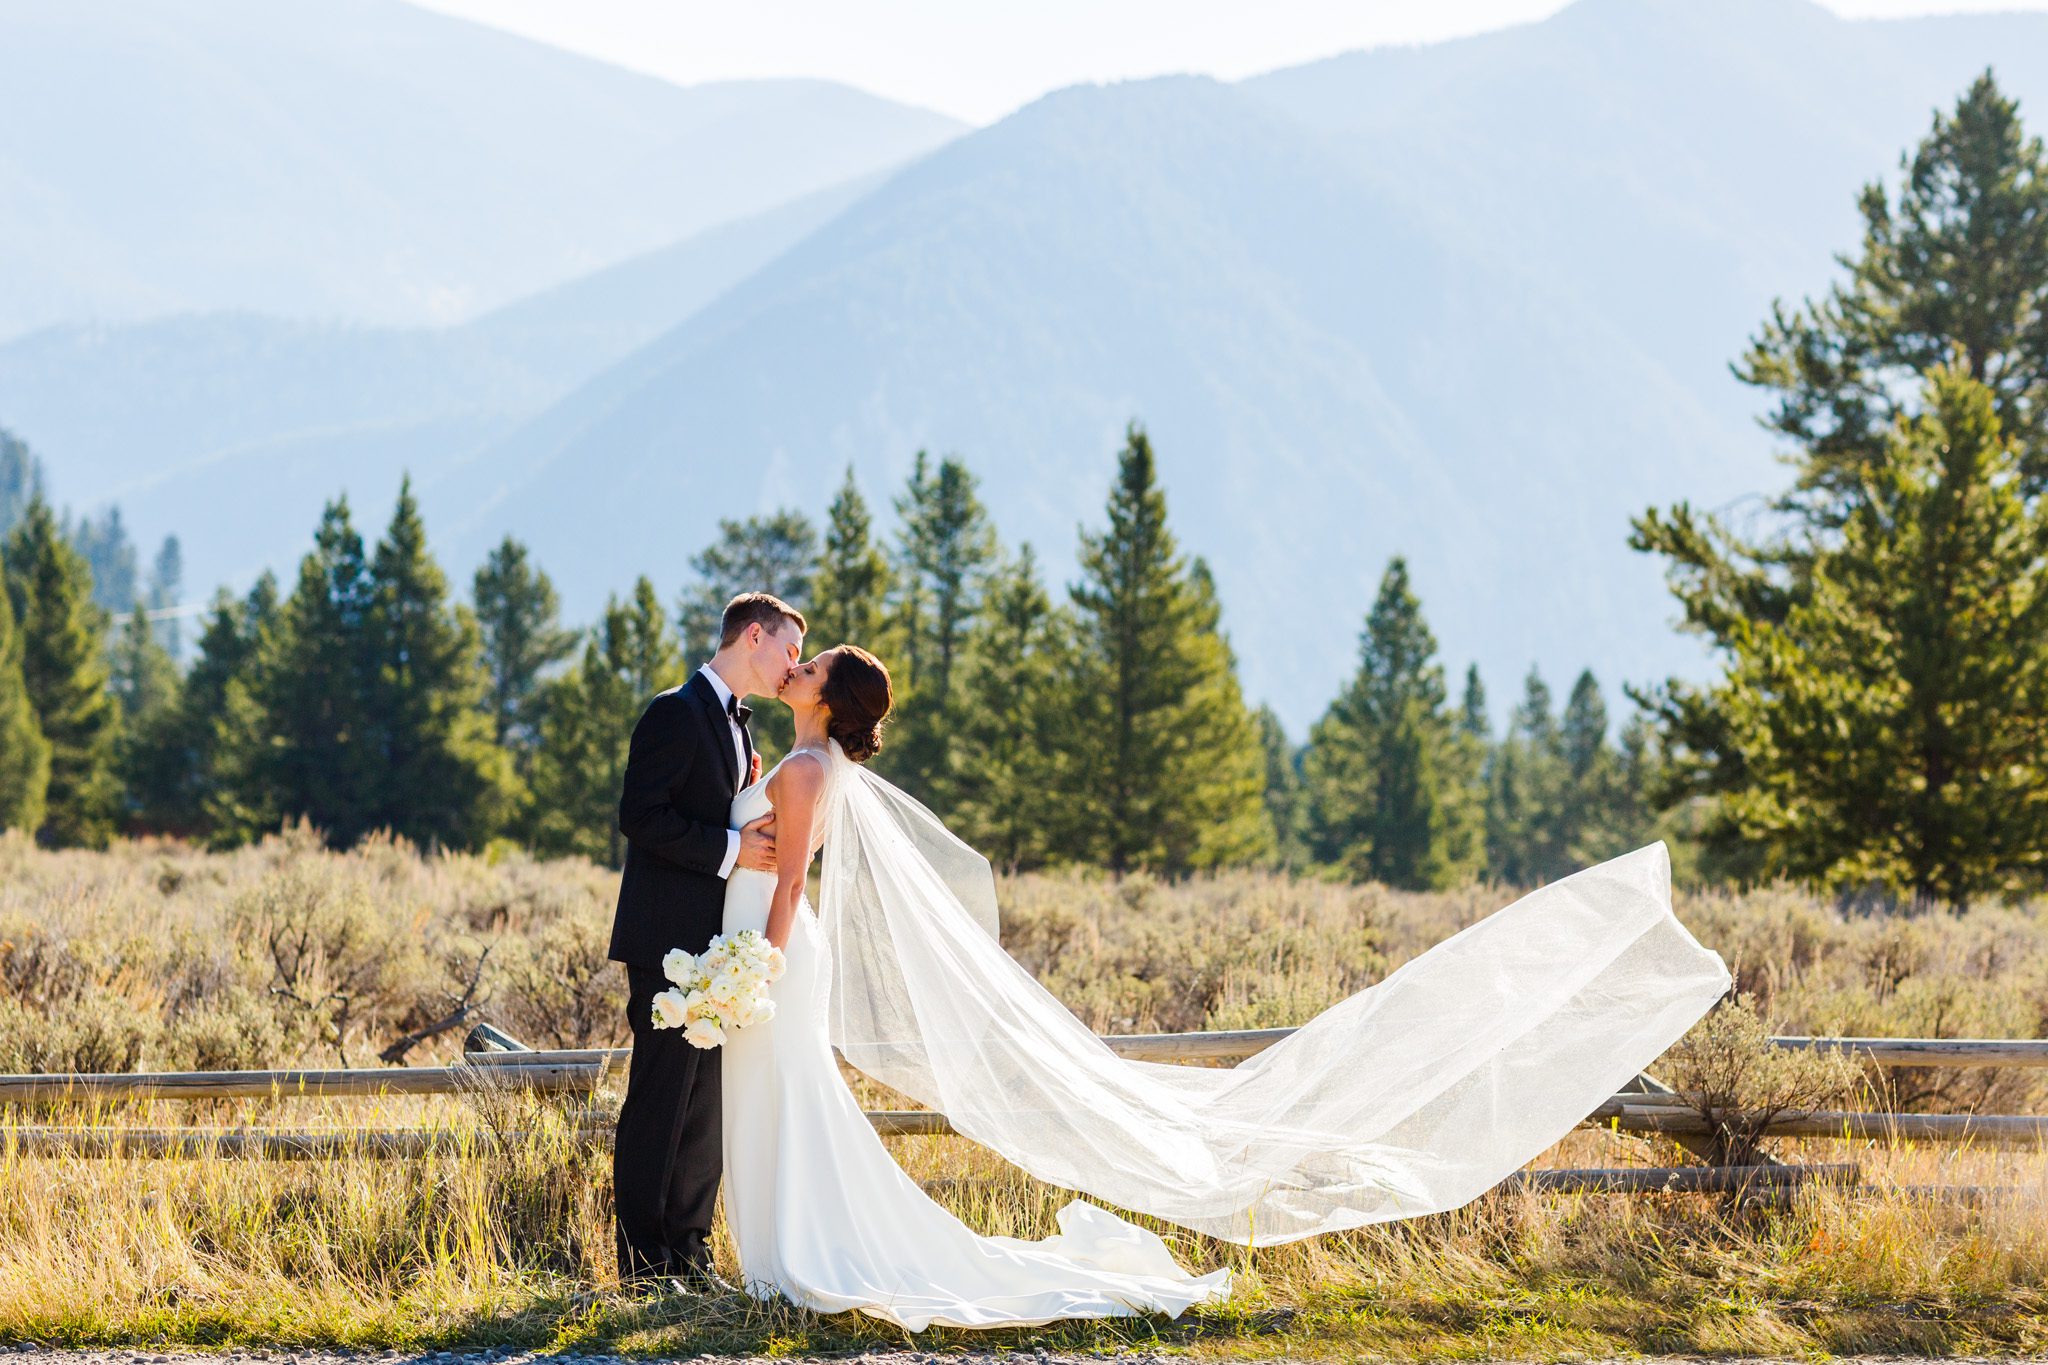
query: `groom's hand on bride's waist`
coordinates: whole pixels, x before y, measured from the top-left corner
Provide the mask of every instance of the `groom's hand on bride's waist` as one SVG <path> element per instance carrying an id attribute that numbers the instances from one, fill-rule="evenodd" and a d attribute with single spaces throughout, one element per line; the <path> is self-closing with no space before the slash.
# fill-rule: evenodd
<path id="1" fill-rule="evenodd" d="M 765 872 L 776 872 L 776 853 L 774 827 L 774 816 L 772 812 L 740 827 L 740 848 L 734 866 Z"/>

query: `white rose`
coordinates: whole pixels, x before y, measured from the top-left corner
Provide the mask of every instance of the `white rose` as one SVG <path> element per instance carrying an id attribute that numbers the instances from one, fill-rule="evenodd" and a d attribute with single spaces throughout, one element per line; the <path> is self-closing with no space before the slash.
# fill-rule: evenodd
<path id="1" fill-rule="evenodd" d="M 656 993 L 652 999 L 653 1025 L 658 1028 L 673 1028 L 685 1025 L 687 1012 L 681 994 L 673 988 Z"/>
<path id="2" fill-rule="evenodd" d="M 696 971 L 696 963 L 691 954 L 677 947 L 665 954 L 662 961 L 662 969 L 665 976 L 669 981 L 677 985 L 687 985 L 689 977 Z"/>
<path id="3" fill-rule="evenodd" d="M 773 981 L 779 980 L 786 971 L 787 964 L 785 955 L 782 951 L 771 947 L 766 966 L 768 980 Z"/>
<path id="4" fill-rule="evenodd" d="M 724 1041 L 724 1031 L 717 1022 L 706 1019 L 698 1019 L 689 1023 L 684 1030 L 684 1037 L 687 1042 L 701 1049 L 718 1048 Z"/>
<path id="5" fill-rule="evenodd" d="M 749 1002 L 755 1022 L 764 1022 L 773 1018 L 776 1011 L 776 1002 L 765 992 L 761 992 Z"/>

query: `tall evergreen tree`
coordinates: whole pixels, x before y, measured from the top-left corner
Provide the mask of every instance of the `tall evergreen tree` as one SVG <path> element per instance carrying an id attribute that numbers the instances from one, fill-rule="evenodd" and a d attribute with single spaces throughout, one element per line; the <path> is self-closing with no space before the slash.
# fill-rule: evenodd
<path id="1" fill-rule="evenodd" d="M 1149 438 L 1134 422 L 1128 430 L 1103 530 L 1081 535 L 1080 580 L 1069 591 L 1080 620 L 1080 657 L 1070 709 L 1076 720 L 1069 812 L 1077 819 L 1070 852 L 1120 871 L 1141 866 L 1175 871 L 1257 859 L 1271 851 L 1272 833 L 1264 807 L 1264 756 L 1256 729 L 1238 691 L 1230 648 L 1218 629 L 1216 600 L 1206 576 L 1184 561 L 1166 521 L 1166 503 Z"/>
<path id="2" fill-rule="evenodd" d="M 416 842 L 449 847 L 477 847 L 504 826 L 519 791 L 509 752 L 496 745 L 486 701 L 488 686 L 477 619 L 467 606 L 449 604 L 446 577 L 430 554 L 417 504 L 406 478 L 385 536 L 378 543 L 369 572 L 370 603 L 364 619 L 370 688 L 368 738 L 375 776 L 370 819 Z"/>
<path id="3" fill-rule="evenodd" d="M 2017 468 L 2018 498 L 2030 507 L 2048 482 L 2048 190 L 2048 159 L 1987 72 L 1909 157 L 1896 201 L 1874 183 L 1861 196 L 1865 227 L 1860 252 L 1841 258 L 1849 276 L 1824 299 L 1793 313 L 1777 307 L 1737 372 L 1777 398 L 1767 425 L 1798 443 L 1792 488 L 1776 502 L 1776 524 L 1764 536 L 1746 536 L 1684 504 L 1637 518 L 1630 544 L 1668 559 L 1667 579 L 1684 609 L 1687 628 L 1706 637 L 1732 669 L 1774 633 L 1821 612 L 1819 566 L 1875 498 L 1898 498 L 1899 471 L 1924 459 L 1904 453 L 1918 439 L 1900 421 L 1957 399 L 1957 376 L 1927 377 L 1939 365 L 1985 385 Z M 1728 689 L 1669 679 L 1655 689 L 1628 689 L 1657 727 L 1653 800 L 1660 808 L 1700 810 L 1700 867 L 1716 877 L 1752 877 L 1820 864 L 1812 848 L 1794 858 L 1780 840 L 1746 834 L 1777 819 L 1740 814 L 1764 782 L 1749 771 L 1741 709 Z M 1903 884 L 1981 890 L 1977 875 L 1928 870 L 1944 860 L 1900 853 L 1896 865 L 1871 877 Z M 1977 476 L 1952 468 L 1942 475 L 1959 498 Z M 1841 882 L 1862 874 L 1846 863 L 1815 878 Z M 1930 826 L 1901 837 L 1938 846 L 1945 838 Z M 1938 638 L 1934 624 L 1914 622 L 1919 642 Z"/>
<path id="4" fill-rule="evenodd" d="M 1484 746 L 1491 743 L 1491 725 L 1485 689 L 1477 663 L 1469 664 L 1461 700 L 1459 718 L 1459 731 Z"/>
<path id="5" fill-rule="evenodd" d="M 1470 820 L 1467 804 L 1454 788 L 1463 773 L 1435 642 L 1411 586 L 1404 560 L 1397 557 L 1388 566 L 1362 636 L 1359 673 L 1312 730 L 1304 770 L 1312 849 L 1317 856 L 1393 886 L 1416 889 L 1451 885 L 1474 870 L 1458 863 L 1471 842 L 1461 823 Z"/>
<path id="6" fill-rule="evenodd" d="M 585 856 L 614 867 L 622 865 L 624 852 L 617 816 L 631 729 L 653 692 L 641 690 L 645 682 L 635 674 L 646 667 L 633 638 L 637 628 L 645 633 L 645 603 L 653 600 L 653 588 L 643 577 L 632 608 L 613 599 L 585 643 L 581 660 L 545 686 L 546 698 L 541 710 L 541 739 L 533 763 L 530 841 L 539 852 L 557 856 Z M 654 628 L 665 635 L 666 627 L 657 605 L 652 618 Z"/>
<path id="7" fill-rule="evenodd" d="M 182 549 L 178 538 L 173 535 L 165 538 L 152 565 L 147 603 L 152 613 L 157 637 L 174 662 L 182 658 L 182 633 L 176 610 L 182 605 L 183 578 Z"/>
<path id="8" fill-rule="evenodd" d="M 607 643 L 607 658 L 616 653 L 618 670 L 630 689 L 635 706 L 634 715 L 657 693 L 684 682 L 701 660 L 688 658 L 669 628 L 651 581 L 644 576 L 636 580 L 632 595 L 625 603 L 608 602 L 604 620 L 608 640 L 616 637 L 616 646 Z M 709 636 L 715 651 L 716 627 Z"/>
<path id="9" fill-rule="evenodd" d="M 381 687 L 369 621 L 376 592 L 361 538 L 354 528 L 345 496 L 326 505 L 310 552 L 301 560 L 295 586 L 262 629 L 246 675 L 230 679 L 216 731 L 219 789 L 209 794 L 209 822 L 217 843 L 252 839 L 291 817 L 307 817 L 335 847 L 347 847 L 376 826 L 383 774 L 379 772 L 372 709 Z"/>
<path id="10" fill-rule="evenodd" d="M 857 643 L 886 659 L 891 652 L 883 638 L 890 582 L 887 557 L 872 536 L 870 513 L 849 467 L 829 510 L 823 550 L 807 610 L 811 638 L 820 649 L 839 643 Z"/>
<path id="11" fill-rule="evenodd" d="M 147 608 L 140 600 L 132 605 L 113 641 L 108 686 L 120 711 L 124 730 L 146 715 L 174 705 L 180 679 L 174 663 L 157 639 Z"/>
<path id="12" fill-rule="evenodd" d="M 677 609 L 683 655 L 694 668 L 715 653 L 723 610 L 732 597 L 753 590 L 774 594 L 801 612 L 808 612 L 811 585 L 818 569 L 817 531 L 801 512 L 786 509 L 764 517 L 720 521 L 718 539 L 689 561 L 698 581 L 684 590 Z"/>
<path id="13" fill-rule="evenodd" d="M 1265 773 L 1265 800 L 1268 818 L 1274 832 L 1276 856 L 1281 866 L 1292 866 L 1304 858 L 1306 850 L 1302 840 L 1302 781 L 1297 752 L 1276 712 L 1269 705 L 1260 705 L 1252 715 L 1264 755 Z"/>
<path id="14" fill-rule="evenodd" d="M 1986 70 L 1961 98 L 1952 114 L 1936 114 L 1929 136 L 1900 163 L 1903 177 L 1895 203 L 1879 181 L 1866 185 L 1858 203 L 1864 225 L 1860 254 L 1842 258 L 1849 275 L 1821 300 L 1790 311 L 1779 303 L 1737 369 L 1738 376 L 1776 398 L 1766 423 L 1803 450 L 1796 483 L 1784 504 L 1831 522 L 1862 497 L 1864 470 L 1884 462 L 1893 424 L 1921 397 L 1920 377 L 1955 354 L 1964 372 L 1989 386 L 2002 427 L 2017 443 L 2024 485 L 2030 496 L 2048 485 L 2048 158 L 2038 137 L 2027 137 L 2016 107 Z"/>
<path id="15" fill-rule="evenodd" d="M 131 832 L 160 832 L 157 816 L 170 801 L 181 777 L 177 737 L 181 681 L 175 663 L 158 639 L 145 604 L 138 600 L 131 608 L 114 640 L 109 688 L 120 707 L 122 719 L 115 764 L 123 795 L 121 824 Z"/>
<path id="16" fill-rule="evenodd" d="M 47 502 L 33 497 L 4 546 L 5 577 L 21 639 L 21 672 L 37 723 L 50 748 L 46 811 L 38 835 L 44 842 L 61 846 L 102 847 L 111 835 L 119 796 L 115 757 L 119 718 L 116 703 L 106 689 L 105 616 L 92 600 L 93 588 L 88 562 L 67 542 Z"/>
<path id="17" fill-rule="evenodd" d="M 40 462 L 27 445 L 4 427 L 0 427 L 0 538 L 8 536 L 26 513 L 30 504 L 43 497 L 43 476 Z"/>
<path id="18" fill-rule="evenodd" d="M 919 451 L 904 495 L 895 502 L 900 521 L 895 578 L 897 593 L 895 628 L 900 667 L 891 671 L 898 688 L 896 735 L 881 764 L 891 778 L 919 797 L 938 801 L 947 766 L 947 748 L 954 733 L 956 668 L 970 625 L 978 611 L 986 573 L 998 553 L 994 530 L 977 494 L 977 481 L 962 463 L 949 457 L 930 470 L 925 452 Z"/>
<path id="19" fill-rule="evenodd" d="M 1552 880 L 1574 870 L 1570 852 L 1570 776 L 1552 691 L 1533 664 L 1524 682 L 1524 695 L 1511 714 L 1508 730 L 1497 751 L 1488 799 L 1487 836 L 1489 870 L 1495 877 L 1519 886 Z"/>
<path id="20" fill-rule="evenodd" d="M 527 547 L 508 535 L 477 570 L 471 587 L 489 681 L 488 702 L 496 741 L 519 755 L 522 772 L 527 766 L 538 737 L 543 673 L 575 654 L 578 635 L 560 625 L 558 597 L 549 576 L 531 563 Z"/>
<path id="21" fill-rule="evenodd" d="M 1761 851 L 1764 868 L 1839 889 L 1879 885 L 1920 902 L 1963 906 L 1981 897 L 2038 890 L 2048 866 L 2048 776 L 2042 737 L 2048 730 L 2048 500 L 2023 497 L 2021 448 L 2001 429 L 1996 393 L 1958 364 L 1933 371 L 1918 416 L 1901 420 L 1879 465 L 1866 468 L 1863 493 L 1838 530 L 1809 533 L 1796 548 L 1810 566 L 1810 589 L 1777 620 L 1737 621 L 1717 640 L 1729 658 L 1726 677 L 1703 691 L 1664 697 L 1663 718 L 1687 752 L 1692 786 L 1719 797 L 1705 835 L 1710 845 L 1736 843 Z M 1690 617 L 1704 616 L 1727 580 L 1755 570 L 1737 560 L 1715 578 L 1678 583 Z"/>
<path id="22" fill-rule="evenodd" d="M 1575 784 L 1584 784 L 1592 778 L 1607 752 L 1606 741 L 1608 722 L 1606 707 L 1596 679 L 1589 668 L 1579 674 L 1568 697 L 1559 733 L 1559 742 L 1568 773 Z"/>
<path id="23" fill-rule="evenodd" d="M 11 594 L 0 582 L 0 829 L 38 830 L 44 819 L 50 773 L 51 748 L 38 725 L 22 670 L 24 640 L 16 625 Z"/>
<path id="24" fill-rule="evenodd" d="M 1487 847 L 1487 807 L 1493 750 L 1490 713 L 1477 663 L 1468 665 L 1459 705 L 1446 746 L 1441 789 L 1445 813 L 1441 880 L 1448 884 L 1464 882 L 1485 875 L 1490 869 Z"/>
<path id="25" fill-rule="evenodd" d="M 965 640 L 957 693 L 956 722 L 940 798 L 953 828 L 1000 866 L 1017 869 L 1041 865 L 1059 854 L 1060 806 L 1067 798 L 1062 745 L 1056 741 L 1070 726 L 1062 681 L 1072 666 L 1072 621 L 1054 606 L 1039 580 L 1034 553 L 1028 545 L 989 577 L 981 611 Z"/>
<path id="26" fill-rule="evenodd" d="M 92 574 L 94 601 L 110 619 L 125 615 L 137 598 L 137 557 L 118 506 L 110 506 L 96 517 L 89 516 L 72 525 L 67 520 L 62 533 L 85 558 Z"/>
<path id="27" fill-rule="evenodd" d="M 1627 820 L 1619 757 L 1607 741 L 1608 712 L 1595 675 L 1588 669 L 1580 672 L 1568 697 L 1559 732 L 1564 761 L 1566 792 L 1562 807 L 1565 859 L 1576 868 L 1637 847 L 1634 836 L 1641 831 Z"/>
<path id="28" fill-rule="evenodd" d="M 194 661 L 179 683 L 174 706 L 150 725 L 130 754 L 125 775 L 133 821 L 139 828 L 191 837 L 211 833 L 210 798 L 223 787 L 224 777 L 217 751 L 220 719 L 227 713 L 227 686 L 233 678 L 246 678 L 261 623 L 276 606 L 276 580 L 266 571 L 246 601 L 238 601 L 224 588 L 218 591 L 198 638 Z"/>

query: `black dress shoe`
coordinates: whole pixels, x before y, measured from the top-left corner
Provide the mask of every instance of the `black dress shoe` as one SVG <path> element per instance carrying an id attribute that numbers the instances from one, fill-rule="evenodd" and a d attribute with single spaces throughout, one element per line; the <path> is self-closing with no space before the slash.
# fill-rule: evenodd
<path id="1" fill-rule="evenodd" d="M 684 1269 L 669 1279 L 677 1292 L 697 1296 L 717 1296 L 738 1294 L 739 1290 L 708 1266 Z"/>

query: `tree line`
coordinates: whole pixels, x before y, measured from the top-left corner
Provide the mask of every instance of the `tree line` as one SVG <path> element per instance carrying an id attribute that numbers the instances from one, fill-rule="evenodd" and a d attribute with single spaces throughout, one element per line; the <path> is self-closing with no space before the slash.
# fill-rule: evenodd
<path id="1" fill-rule="evenodd" d="M 1129 428 L 1100 523 L 1083 531 L 1074 579 L 1054 590 L 1029 546 L 1004 546 L 966 463 L 917 455 L 884 537 L 850 469 L 818 526 L 800 508 L 722 523 L 671 611 L 644 576 L 583 631 L 564 627 L 549 577 L 508 537 L 474 573 L 467 602 L 455 602 L 407 486 L 381 539 L 366 547 L 344 498 L 328 506 L 289 590 L 268 575 L 244 596 L 216 595 L 185 669 L 148 606 L 176 588 L 175 541 L 159 557 L 149 590 L 96 584 L 119 520 L 75 523 L 52 512 L 20 443 L 0 438 L 0 821 L 65 846 L 154 831 L 230 846 L 302 817 L 340 844 L 384 828 L 424 844 L 467 848 L 509 838 L 546 853 L 620 859 L 613 818 L 627 735 L 645 701 L 708 657 L 724 600 L 763 587 L 806 611 L 812 645 L 860 641 L 892 667 L 899 706 L 878 766 L 1006 867 L 1072 862 L 1173 873 L 1242 863 L 1316 867 L 1422 889 L 1487 877 L 1527 885 L 1663 836 L 1692 876 L 1739 881 L 1787 875 L 1852 896 L 1951 906 L 2041 890 L 2048 867 L 2048 158 L 1987 72 L 1902 160 L 1896 193 L 1875 182 L 1862 191 L 1863 240 L 1828 295 L 1772 311 L 1733 371 L 1768 399 L 1764 425 L 1786 442 L 1791 484 L 1745 526 L 1683 503 L 1634 518 L 1629 543 L 1662 558 L 1684 622 L 1716 651 L 1719 678 L 1626 687 L 1635 709 L 1613 736 L 1598 680 L 1582 671 L 1561 704 L 1534 669 L 1498 736 L 1477 669 L 1467 668 L 1455 695 L 1404 559 L 1391 561 L 1362 623 L 1357 670 L 1297 747 L 1270 710 L 1245 701 L 1210 570 L 1173 536 L 1150 438 Z M 770 759 L 787 743 L 785 717 L 763 707 L 756 728 Z"/>
<path id="2" fill-rule="evenodd" d="M 0 621 L 0 711 L 10 726 L 0 814 L 52 844 L 96 846 L 119 834 L 168 834 L 228 847 L 304 818 L 338 846 L 385 829 L 425 845 L 474 848 L 504 837 L 542 852 L 620 861 L 615 809 L 630 728 L 648 699 L 709 657 L 724 601 L 743 589 L 775 591 L 808 615 L 811 646 L 861 641 L 890 663 L 899 701 L 877 766 L 1006 867 L 1072 862 L 1174 873 L 1223 865 L 1324 863 L 1403 884 L 1444 885 L 1472 875 L 1554 876 L 1585 849 L 1626 843 L 1628 832 L 1592 828 L 1632 807 L 1634 763 L 1605 744 L 1605 709 L 1590 674 L 1581 677 L 1560 723 L 1535 673 L 1509 735 L 1491 742 L 1476 671 L 1469 674 L 1455 763 L 1421 772 L 1409 791 L 1362 802 L 1359 774 L 1432 737 L 1441 715 L 1441 666 L 1398 559 L 1366 628 L 1366 666 L 1303 748 L 1290 743 L 1273 712 L 1246 704 L 1209 567 L 1178 546 L 1149 436 L 1129 428 L 1100 526 L 1082 531 L 1076 580 L 1055 594 L 1029 545 L 1006 549 L 963 461 L 919 454 L 894 504 L 896 532 L 884 539 L 850 468 L 817 528 L 800 509 L 723 522 L 670 611 L 645 576 L 581 632 L 563 626 L 554 585 L 520 542 L 507 537 L 474 573 L 466 603 L 454 600 L 408 484 L 377 542 L 366 544 L 345 497 L 327 506 L 289 590 L 267 574 L 244 596 L 216 595 L 182 671 L 140 600 L 119 623 L 94 598 L 91 564 L 39 491 L 27 499 L 3 544 L 9 611 Z M 786 716 L 762 707 L 755 730 L 769 760 L 788 744 Z M 1394 713 L 1373 709 L 1386 686 L 1436 702 Z M 1417 854 L 1405 846 L 1420 838 L 1460 850 Z"/>

